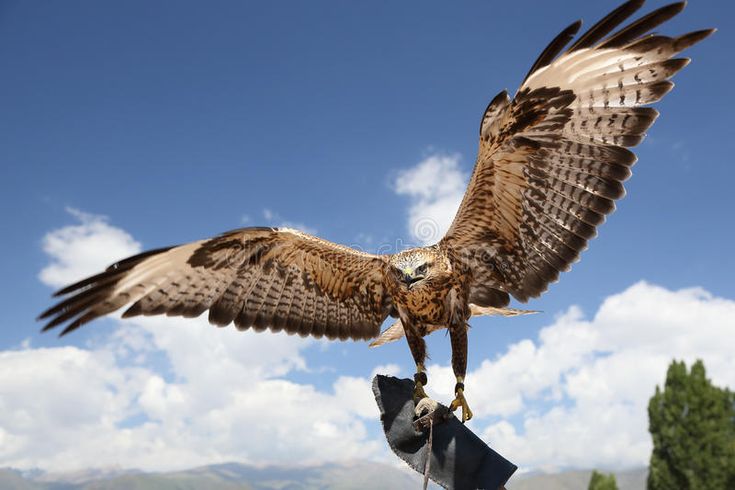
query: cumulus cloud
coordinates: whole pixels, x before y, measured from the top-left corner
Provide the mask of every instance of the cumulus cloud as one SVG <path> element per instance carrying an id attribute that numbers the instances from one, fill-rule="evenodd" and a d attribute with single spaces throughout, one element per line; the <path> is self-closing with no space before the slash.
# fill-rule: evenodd
<path id="1" fill-rule="evenodd" d="M 4 466 L 65 471 L 90 467 L 118 466 L 162 470 L 231 461 L 258 463 L 303 464 L 385 456 L 382 442 L 370 437 L 365 419 L 375 419 L 376 412 L 368 378 L 339 377 L 330 390 L 320 391 L 313 386 L 289 381 L 284 375 L 305 365 L 300 353 L 305 344 L 297 338 L 224 329 L 214 331 L 202 320 L 177 324 L 172 319 L 160 318 L 125 324 L 125 333 L 92 348 L 63 347 L 0 352 L 0 460 Z M 146 336 L 147 345 L 141 348 L 135 337 Z M 165 357 L 168 370 L 155 361 L 159 356 Z"/>
<path id="2" fill-rule="evenodd" d="M 122 229 L 110 225 L 104 216 L 90 214 L 69 207 L 66 211 L 78 220 L 79 224 L 65 227 L 49 232 L 43 239 L 43 249 L 52 261 L 40 271 L 39 278 L 43 283 L 53 287 L 60 287 L 97 272 L 114 261 L 138 253 L 141 249 L 141 245 Z"/>
<path id="3" fill-rule="evenodd" d="M 326 389 L 288 380 L 290 373 L 309 370 L 302 352 L 319 342 L 280 334 L 261 334 L 211 327 L 204 318 L 184 320 L 164 317 L 132 319 L 88 347 L 28 348 L 0 352 L 0 466 L 66 471 L 90 467 L 114 466 L 162 470 L 229 461 L 260 463 L 303 464 L 366 458 L 385 458 L 386 446 L 371 433 L 365 419 L 376 425 L 377 411 L 371 394 L 369 377 L 340 376 Z M 40 275 L 47 284 L 58 286 L 95 272 L 111 262 L 141 249 L 128 233 L 109 224 L 104 218 L 71 210 L 80 223 L 50 232 L 43 241 L 51 262 Z M 383 366 L 384 370 L 396 372 L 396 366 Z"/>
<path id="4" fill-rule="evenodd" d="M 735 301 L 716 297 L 700 288 L 673 291 L 644 282 L 639 282 L 622 292 L 607 298 L 592 318 L 587 319 L 578 307 L 572 307 L 540 332 L 536 340 L 524 340 L 510 346 L 506 353 L 493 360 L 485 360 L 467 379 L 468 394 L 477 418 L 497 419 L 487 424 L 482 432 L 484 439 L 507 457 L 526 468 L 593 467 L 621 468 L 645 465 L 650 457 L 651 443 L 647 428 L 647 403 L 656 386 L 663 383 L 667 367 L 673 358 L 692 361 L 702 358 L 714 383 L 735 388 L 735 359 L 732 355 L 732 339 L 735 332 Z M 451 378 L 449 367 L 437 366 L 431 380 Z M 512 416 L 522 420 L 518 427 L 498 418 Z M 452 387 L 438 385 L 442 396 L 447 396 Z"/>
<path id="5" fill-rule="evenodd" d="M 397 194 L 407 196 L 410 200 L 408 221 L 409 231 L 414 239 L 423 244 L 431 244 L 439 240 L 450 226 L 464 194 L 468 177 L 460 168 L 460 156 L 456 154 L 450 155 L 431 155 L 416 165 L 400 172 L 394 182 L 394 189 Z"/>

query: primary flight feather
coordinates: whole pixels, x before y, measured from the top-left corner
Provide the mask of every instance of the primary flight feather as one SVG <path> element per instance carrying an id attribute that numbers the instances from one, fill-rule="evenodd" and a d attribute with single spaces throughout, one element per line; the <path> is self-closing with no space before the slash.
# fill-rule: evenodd
<path id="1" fill-rule="evenodd" d="M 457 381 L 452 409 L 462 407 L 463 422 L 472 416 L 463 393 L 467 359 L 467 322 L 473 314 L 519 314 L 517 310 L 504 311 L 512 296 L 521 302 L 538 296 L 576 261 L 624 191 L 623 183 L 629 176 L 636 157 L 628 148 L 640 143 L 659 113 L 650 106 L 673 88 L 670 78 L 690 61 L 677 54 L 713 33 L 711 28 L 671 38 L 649 32 L 683 10 L 684 2 L 664 6 L 623 27 L 619 26 L 642 6 L 643 0 L 631 0 L 610 13 L 564 50 L 582 25 L 578 20 L 560 33 L 538 57 L 513 99 L 503 91 L 491 101 L 481 119 L 478 156 L 466 193 L 451 227 L 439 243 L 390 255 L 370 255 L 288 228 L 241 228 L 207 240 L 146 252 L 118 262 L 105 271 L 56 292 L 61 301 L 41 314 L 46 330 L 63 325 L 61 335 L 125 306 L 123 317 L 164 314 L 171 316 L 195 317 L 208 310 L 209 322 L 221 326 L 233 323 L 239 329 L 271 330 L 334 339 L 374 339 L 388 315 L 399 319 L 374 344 L 379 345 L 405 335 L 417 367 L 415 399 L 425 397 L 425 335 L 439 328 L 448 328 L 452 346 L 452 365 Z"/>

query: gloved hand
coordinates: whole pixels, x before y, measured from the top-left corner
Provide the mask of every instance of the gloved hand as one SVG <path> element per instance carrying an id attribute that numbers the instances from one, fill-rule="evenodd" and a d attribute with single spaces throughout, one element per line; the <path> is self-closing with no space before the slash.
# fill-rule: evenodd
<path id="1" fill-rule="evenodd" d="M 445 488 L 457 490 L 474 489 L 500 490 L 518 468 L 489 447 L 454 416 L 450 415 L 446 420 L 433 424 L 433 432 L 429 478 Z M 381 420 L 386 437 L 391 449 L 413 469 L 423 475 L 426 462 L 428 429 L 416 430 L 414 424 L 413 380 L 377 375 L 373 380 L 373 391 L 381 413 Z"/>

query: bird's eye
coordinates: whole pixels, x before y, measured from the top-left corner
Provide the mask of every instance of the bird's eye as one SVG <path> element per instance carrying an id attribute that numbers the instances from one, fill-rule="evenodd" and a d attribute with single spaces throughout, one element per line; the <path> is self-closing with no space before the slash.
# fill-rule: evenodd
<path id="1" fill-rule="evenodd" d="M 416 273 L 422 275 L 426 273 L 427 269 L 427 264 L 425 263 L 416 268 Z"/>

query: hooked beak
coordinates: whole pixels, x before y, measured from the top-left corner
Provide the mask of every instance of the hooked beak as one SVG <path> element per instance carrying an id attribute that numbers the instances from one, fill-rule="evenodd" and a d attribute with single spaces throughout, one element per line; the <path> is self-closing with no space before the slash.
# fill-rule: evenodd
<path id="1" fill-rule="evenodd" d="M 402 272 L 403 276 L 402 277 L 403 282 L 409 287 L 415 283 L 423 279 L 425 277 L 422 275 L 416 276 L 414 275 L 415 271 L 411 269 L 404 269 Z"/>

